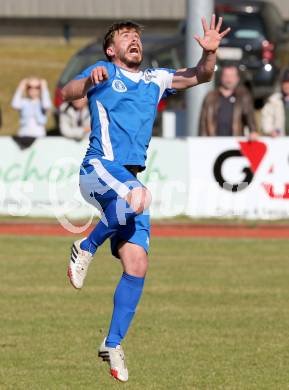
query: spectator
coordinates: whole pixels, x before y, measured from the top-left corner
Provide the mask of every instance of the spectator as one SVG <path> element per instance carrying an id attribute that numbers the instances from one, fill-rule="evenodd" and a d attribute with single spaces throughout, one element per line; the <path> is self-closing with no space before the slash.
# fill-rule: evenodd
<path id="1" fill-rule="evenodd" d="M 227 65 L 222 68 L 220 79 L 220 87 L 208 93 L 204 100 L 201 113 L 199 131 L 200 135 L 205 136 L 241 136 L 245 135 L 245 129 L 248 128 L 252 138 L 256 137 L 256 125 L 252 98 L 249 92 L 245 87 L 240 85 L 240 77 L 238 68 L 234 65 Z"/>
<path id="2" fill-rule="evenodd" d="M 272 137 L 289 135 L 289 68 L 283 74 L 281 81 L 281 92 L 277 92 L 271 95 L 268 99 L 261 112 L 261 127 L 263 131 L 266 135 L 271 135 Z"/>
<path id="3" fill-rule="evenodd" d="M 17 134 L 22 137 L 32 137 L 36 138 L 46 136 L 46 131 L 45 126 L 47 122 L 47 112 L 52 106 L 46 81 L 43 78 L 42 80 L 33 77 L 22 80 L 17 88 L 12 101 L 12 107 L 20 112 L 20 127 Z"/>
<path id="4" fill-rule="evenodd" d="M 59 120 L 60 132 L 64 137 L 71 138 L 76 140 L 80 140 L 87 137 L 90 131 L 90 116 L 89 111 L 87 105 L 87 97 L 77 100 L 71 102 L 67 102 L 63 103 L 60 107 L 60 116 Z"/>

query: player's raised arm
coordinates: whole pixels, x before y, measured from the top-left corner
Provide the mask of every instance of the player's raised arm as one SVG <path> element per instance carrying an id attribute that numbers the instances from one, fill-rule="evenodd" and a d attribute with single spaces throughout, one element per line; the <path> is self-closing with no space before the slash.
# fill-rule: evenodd
<path id="1" fill-rule="evenodd" d="M 204 36 L 202 37 L 196 35 L 194 38 L 203 49 L 203 56 L 195 68 L 186 68 L 177 70 L 173 78 L 172 88 L 177 89 L 186 89 L 211 80 L 213 75 L 216 62 L 216 51 L 218 48 L 223 37 L 229 34 L 230 28 L 228 28 L 222 32 L 220 32 L 222 22 L 222 18 L 220 17 L 216 26 L 216 17 L 214 14 L 211 19 L 210 28 L 208 26 L 205 17 L 202 18 L 202 24 L 204 32 Z"/>
<path id="2" fill-rule="evenodd" d="M 79 99 L 85 97 L 89 89 L 93 86 L 95 86 L 108 79 L 108 72 L 105 66 L 96 66 L 91 72 L 89 76 L 78 79 L 72 80 L 65 85 L 61 91 L 63 100 L 66 101 L 70 101 Z"/>

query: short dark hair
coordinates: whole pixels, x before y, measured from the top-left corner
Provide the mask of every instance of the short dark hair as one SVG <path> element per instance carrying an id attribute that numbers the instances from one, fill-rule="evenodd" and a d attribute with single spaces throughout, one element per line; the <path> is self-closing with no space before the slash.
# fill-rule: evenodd
<path id="1" fill-rule="evenodd" d="M 224 71 L 224 70 L 232 68 L 235 68 L 239 77 L 241 77 L 241 74 L 240 69 L 238 65 L 239 64 L 237 64 L 233 62 L 226 62 L 221 66 L 221 70 L 220 72 L 221 76 L 223 75 Z"/>
<path id="2" fill-rule="evenodd" d="M 111 60 L 110 56 L 108 56 L 106 51 L 107 49 L 113 42 L 114 37 L 116 32 L 118 32 L 123 29 L 134 29 L 140 36 L 143 29 L 143 27 L 137 23 L 132 21 L 126 20 L 128 21 L 122 21 L 114 23 L 109 27 L 104 37 L 103 42 L 103 50 L 108 60 L 111 61 Z"/>

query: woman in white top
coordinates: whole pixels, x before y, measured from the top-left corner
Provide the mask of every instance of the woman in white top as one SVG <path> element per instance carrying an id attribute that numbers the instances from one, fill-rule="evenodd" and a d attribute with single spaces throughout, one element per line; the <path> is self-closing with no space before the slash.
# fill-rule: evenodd
<path id="1" fill-rule="evenodd" d="M 271 135 L 272 137 L 283 136 L 289 136 L 289 69 L 284 71 L 281 79 L 280 92 L 273 93 L 268 99 L 261 112 L 261 124 L 263 132 L 267 135 Z"/>
<path id="2" fill-rule="evenodd" d="M 26 136 L 38 138 L 46 136 L 46 131 L 45 126 L 47 122 L 47 112 L 52 106 L 46 80 L 42 79 L 32 78 L 22 80 L 17 88 L 12 101 L 12 107 L 20 112 L 20 127 L 18 131 L 18 136 Z"/>

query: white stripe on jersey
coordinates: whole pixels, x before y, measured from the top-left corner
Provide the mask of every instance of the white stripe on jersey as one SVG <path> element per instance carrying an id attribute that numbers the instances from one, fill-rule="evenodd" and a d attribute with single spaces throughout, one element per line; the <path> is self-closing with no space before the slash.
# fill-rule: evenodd
<path id="1" fill-rule="evenodd" d="M 109 123 L 106 111 L 103 105 L 98 101 L 96 101 L 97 107 L 98 107 L 99 117 L 101 128 L 101 136 L 102 146 L 105 160 L 106 159 L 112 161 L 114 160 L 114 155 L 110 138 L 109 131 Z"/>
<path id="2" fill-rule="evenodd" d="M 156 76 L 152 78 L 152 82 L 153 82 L 159 86 L 160 90 L 159 95 L 159 100 L 157 101 L 160 101 L 163 94 L 166 89 L 171 89 L 174 75 L 174 73 L 170 73 L 166 70 L 160 69 L 154 69 L 152 73 L 153 74 Z"/>
<path id="3" fill-rule="evenodd" d="M 130 191 L 129 187 L 128 187 L 123 183 L 118 180 L 109 173 L 105 168 L 99 159 L 91 159 L 89 162 L 94 168 L 98 176 L 111 188 L 122 198 L 125 198 L 126 196 Z"/>

